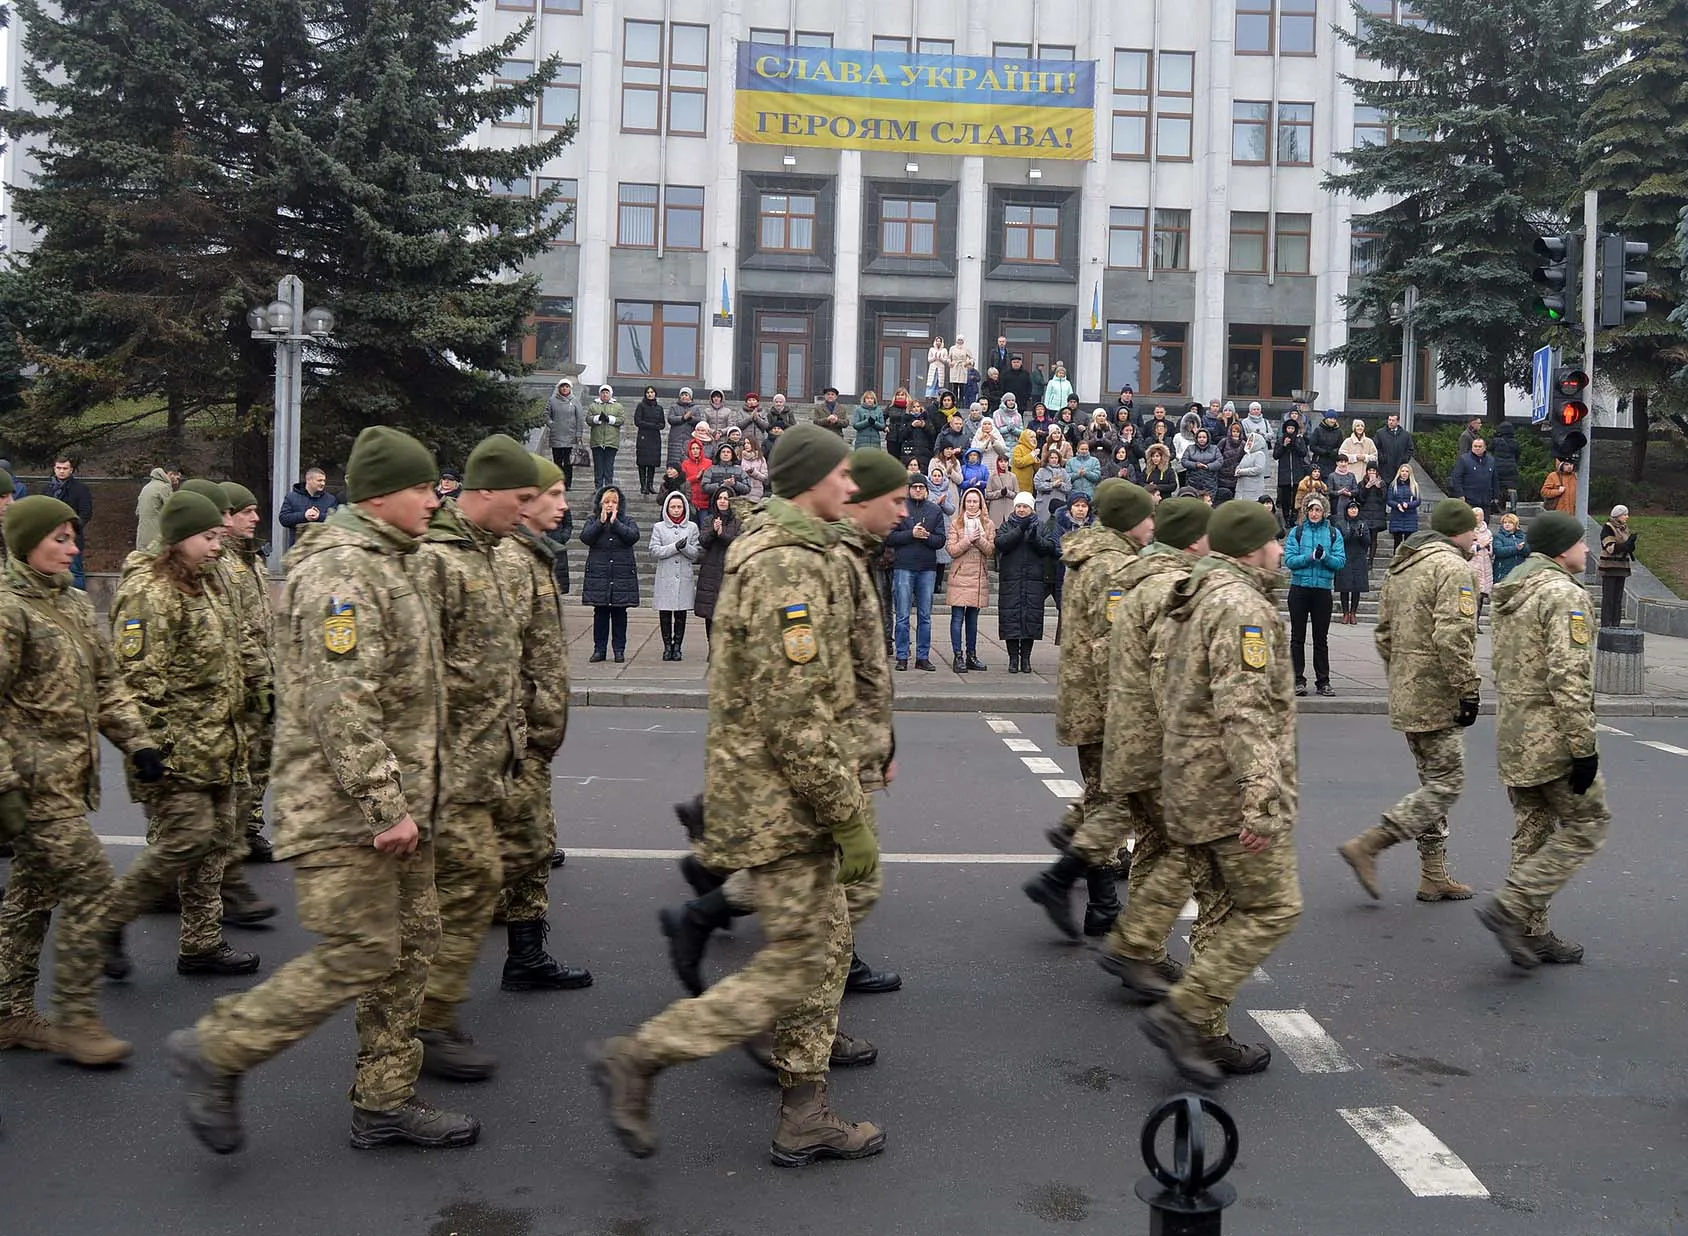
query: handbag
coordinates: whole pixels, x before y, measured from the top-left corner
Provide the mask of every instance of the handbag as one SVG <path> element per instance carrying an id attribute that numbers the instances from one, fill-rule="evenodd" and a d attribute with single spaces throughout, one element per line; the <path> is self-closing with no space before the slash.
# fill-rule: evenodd
<path id="1" fill-rule="evenodd" d="M 594 463 L 589 446 L 577 443 L 572 450 L 572 465 L 582 467 L 590 467 Z"/>

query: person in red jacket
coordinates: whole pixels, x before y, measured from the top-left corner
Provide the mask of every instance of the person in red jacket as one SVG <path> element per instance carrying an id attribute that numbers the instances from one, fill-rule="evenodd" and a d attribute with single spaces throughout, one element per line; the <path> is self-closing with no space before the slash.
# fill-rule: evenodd
<path id="1" fill-rule="evenodd" d="M 705 455 L 702 441 L 694 436 L 687 444 L 685 456 L 681 465 L 681 471 L 688 483 L 693 507 L 699 509 L 707 507 L 707 500 L 702 487 L 702 477 L 713 462 Z"/>

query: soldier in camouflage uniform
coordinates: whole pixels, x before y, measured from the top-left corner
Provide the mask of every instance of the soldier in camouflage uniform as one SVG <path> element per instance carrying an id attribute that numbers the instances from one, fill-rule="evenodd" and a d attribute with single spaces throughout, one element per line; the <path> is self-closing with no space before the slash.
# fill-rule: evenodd
<path id="1" fill-rule="evenodd" d="M 99 733 L 132 755 L 137 779 L 150 783 L 163 774 L 163 762 L 115 665 L 87 594 L 71 587 L 70 563 L 77 551 L 75 510 L 57 499 L 35 495 L 12 505 L 5 518 L 5 540 L 16 549 L 0 587 L 0 839 L 16 841 L 12 894 L 0 910 L 0 1047 L 56 1051 L 84 1066 L 111 1065 L 129 1056 L 131 1046 L 106 1030 L 97 1001 L 105 908 L 114 880 L 111 866 L 86 817 L 100 806 Z M 34 999 L 41 950 L 54 908 L 60 910 L 55 952 L 54 1025 L 39 1016 Z"/>
<path id="2" fill-rule="evenodd" d="M 497 567 L 493 553 L 520 525 L 523 505 L 539 495 L 534 457 L 507 435 L 493 435 L 478 445 L 468 458 L 462 489 L 435 512 L 419 554 L 438 616 L 446 666 L 447 746 L 453 756 L 446 766 L 445 807 L 436 840 L 436 875 L 441 923 L 441 945 L 431 966 L 418 1035 L 424 1045 L 423 1069 L 432 1075 L 460 1081 L 485 1080 L 496 1070 L 496 1059 L 460 1028 L 456 1008 L 466 999 L 472 970 L 491 922 L 504 881 L 501 847 L 493 813 L 525 770 L 526 739 L 520 674 L 525 630 L 535 605 L 531 575 L 513 575 Z"/>
<path id="3" fill-rule="evenodd" d="M 1070 907 L 1071 890 L 1081 875 L 1087 882 L 1088 898 L 1083 929 L 1086 936 L 1106 935 L 1121 910 L 1116 890 L 1120 856 L 1132 821 L 1118 800 L 1107 800 L 1100 790 L 1108 669 L 1108 632 L 1121 595 L 1118 582 L 1152 534 L 1153 502 L 1147 490 L 1119 478 L 1110 478 L 1097 487 L 1093 503 L 1098 522 L 1068 535 L 1061 554 L 1067 573 L 1062 609 L 1063 636 L 1058 667 L 1056 737 L 1061 746 L 1076 746 L 1084 796 L 1070 807 L 1061 825 L 1047 834 L 1064 856 L 1022 886 L 1027 896 L 1044 909 L 1058 929 L 1073 940 L 1080 935 Z"/>
<path id="4" fill-rule="evenodd" d="M 225 858 L 238 835 L 235 786 L 247 767 L 244 736 L 238 724 L 247 700 L 234 610 L 214 561 L 221 548 L 223 513 L 211 499 L 185 488 L 170 497 L 161 516 L 160 554 L 152 558 L 142 551 L 129 555 L 111 612 L 111 629 L 118 665 L 167 768 L 159 783 L 130 790 L 148 816 L 148 846 L 115 886 L 109 911 L 107 976 L 122 979 L 131 968 L 122 943 L 122 930 L 175 884 L 181 904 L 179 974 L 248 975 L 259 967 L 257 954 L 233 950 L 223 937 L 221 888 Z"/>
<path id="5" fill-rule="evenodd" d="M 266 566 L 256 535 L 261 516 L 255 494 L 236 482 L 221 482 L 230 504 L 223 560 L 233 582 L 244 629 L 262 652 L 260 679 L 249 689 L 249 706 L 243 721 L 248 733 L 248 782 L 242 789 L 241 819 L 246 849 L 234 856 L 234 861 L 272 862 L 272 847 L 263 834 L 265 823 L 263 803 L 268 788 L 273 744 L 274 694 L 272 603 Z M 235 868 L 225 867 L 225 897 L 230 891 L 229 875 Z"/>
<path id="6" fill-rule="evenodd" d="M 655 1075 L 666 1067 L 712 1055 L 772 1026 L 783 1097 L 770 1155 L 779 1166 L 798 1166 L 825 1157 L 862 1158 L 882 1151 L 885 1135 L 873 1125 L 845 1122 L 827 1104 L 826 1077 L 853 940 L 845 884 L 871 880 L 879 856 L 845 722 L 856 706 L 856 678 L 850 667 L 852 585 L 834 525 L 852 491 L 846 448 L 836 434 L 805 424 L 786 432 L 769 465 L 773 492 L 762 524 L 737 538 L 729 553 L 716 615 L 707 755 L 704 860 L 719 871 L 748 868 L 767 943 L 747 967 L 696 997 L 676 1003 L 628 1036 L 613 1038 L 594 1049 L 594 1077 L 605 1093 L 608 1121 L 628 1152 L 643 1158 L 656 1149 L 649 1107 Z"/>
<path id="7" fill-rule="evenodd" d="M 1258 1073 L 1271 1061 L 1267 1048 L 1236 1043 L 1223 1029 L 1225 1015 L 1241 985 L 1293 930 L 1303 910 L 1294 833 L 1298 801 L 1295 712 L 1289 643 L 1274 600 L 1283 554 L 1274 517 L 1259 504 L 1231 501 L 1214 512 L 1209 525 L 1210 555 L 1197 563 L 1188 579 L 1175 586 L 1157 637 L 1150 670 L 1157 714 L 1163 727 L 1162 801 L 1168 838 L 1212 863 L 1214 879 L 1229 903 L 1203 948 L 1165 998 L 1146 1012 L 1143 1029 L 1187 1079 L 1201 1085 L 1217 1084 L 1225 1074 Z"/>
<path id="8" fill-rule="evenodd" d="M 1210 508 L 1198 498 L 1164 500 L 1155 510 L 1154 539 L 1120 575 L 1110 633 L 1101 793 L 1132 821 L 1137 833 L 1126 909 L 1115 921 L 1098 963 L 1139 998 L 1161 999 L 1182 974 L 1182 967 L 1166 953 L 1166 942 L 1187 902 L 1194 896 L 1199 911 L 1190 936 L 1192 955 L 1202 952 L 1226 907 L 1206 855 L 1169 842 L 1161 803 L 1163 733 L 1150 684 L 1151 656 L 1170 594 L 1206 552 Z M 1210 1034 L 1226 1032 L 1221 1019 Z"/>
<path id="9" fill-rule="evenodd" d="M 1611 822 L 1597 752 L 1593 684 L 1594 629 L 1590 600 L 1581 583 L 1588 553 L 1580 520 L 1563 512 L 1546 512 L 1532 520 L 1527 535 L 1533 553 L 1494 588 L 1493 671 L 1498 694 L 1497 726 L 1500 773 L 1513 805 L 1515 824 L 1511 861 L 1504 887 L 1477 911 L 1514 963 L 1528 969 L 1542 962 L 1568 964 L 1582 961 L 1583 946 L 1558 938 L 1548 927 L 1549 902 L 1603 846 Z"/>
<path id="10" fill-rule="evenodd" d="M 1420 902 L 1470 899 L 1474 890 L 1452 878 L 1447 869 L 1447 814 L 1465 788 L 1463 729 L 1473 724 L 1478 716 L 1480 682 L 1475 661 L 1478 590 L 1468 559 L 1476 536 L 1475 514 L 1463 499 L 1440 500 L 1432 514 L 1432 529 L 1409 536 L 1390 564 L 1382 592 L 1375 642 L 1389 679 L 1390 727 L 1405 734 L 1417 766 L 1420 788 L 1383 813 L 1381 822 L 1338 848 L 1365 890 L 1373 899 L 1381 896 L 1376 867 L 1378 854 L 1400 841 L 1415 840 L 1421 857 Z"/>
<path id="11" fill-rule="evenodd" d="M 550 458 L 534 454 L 539 494 L 523 506 L 520 527 L 496 546 L 493 559 L 505 576 L 503 587 L 507 596 L 532 598 L 531 612 L 521 617 L 520 701 L 526 724 L 526 748 L 510 794 L 498 802 L 494 815 L 504 881 L 497 908 L 507 930 L 508 951 L 501 978 L 502 990 L 573 989 L 591 985 L 590 971 L 561 964 L 546 951 L 549 876 L 557 837 L 552 794 L 552 764 L 566 736 L 570 690 L 567 641 L 555 572 L 556 549 L 546 535 L 559 524 L 568 505 L 563 473 Z"/>
<path id="12" fill-rule="evenodd" d="M 481 1128 L 474 1118 L 436 1110 L 414 1094 L 423 1050 L 413 1035 L 440 929 L 434 883 L 433 836 L 439 813 L 445 723 L 443 655 L 416 549 L 437 501 L 437 467 L 426 447 L 396 430 L 377 425 L 361 432 L 348 461 L 346 505 L 289 551 L 276 653 L 278 691 L 275 742 L 276 853 L 294 861 L 301 924 L 322 939 L 254 990 L 224 998 L 194 1027 L 169 1036 L 173 1065 L 184 1082 L 186 1118 L 196 1137 L 217 1153 L 232 1153 L 245 1143 L 237 1104 L 240 1075 L 309 1035 L 347 1002 L 357 1001 L 357 1056 L 351 1143 L 359 1149 L 397 1143 L 444 1147 L 472 1144 Z"/>

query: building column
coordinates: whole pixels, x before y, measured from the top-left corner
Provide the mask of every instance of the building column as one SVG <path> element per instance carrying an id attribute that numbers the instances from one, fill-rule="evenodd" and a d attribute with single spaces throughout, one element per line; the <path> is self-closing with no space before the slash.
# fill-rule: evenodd
<path id="1" fill-rule="evenodd" d="M 1229 265 L 1229 185 L 1233 84 L 1234 2 L 1228 0 L 1208 8 L 1207 69 L 1210 80 L 1205 94 L 1209 131 L 1201 161 L 1197 196 L 1192 215 L 1192 230 L 1201 250 L 1195 254 L 1195 300 L 1189 354 L 1192 358 L 1190 398 L 1204 400 L 1224 396 L 1228 345 L 1226 318 L 1226 277 Z"/>
<path id="2" fill-rule="evenodd" d="M 703 308 L 703 376 L 706 389 L 720 388 L 733 398 L 735 345 L 738 332 L 750 329 L 750 323 L 740 316 L 737 262 L 739 217 L 739 146 L 733 141 L 734 91 L 726 88 L 714 91 L 716 112 L 711 129 L 710 155 L 716 175 L 706 190 L 706 290 Z M 737 0 L 723 0 L 715 28 L 717 63 L 728 66 L 724 80 L 729 81 L 736 61 L 736 44 L 744 34 L 741 5 Z M 733 319 L 732 327 L 718 327 L 713 324 L 715 315 L 723 311 L 723 280 L 728 288 Z M 698 397 L 697 403 L 707 404 L 707 395 Z"/>
<path id="3" fill-rule="evenodd" d="M 860 322 L 860 273 L 862 253 L 863 205 L 862 153 L 856 150 L 838 151 L 832 331 L 832 352 L 830 366 L 830 383 L 843 393 L 854 395 L 864 389 L 858 373 Z"/>
<path id="4" fill-rule="evenodd" d="M 609 273 L 610 250 L 614 237 L 616 177 L 613 167 L 613 148 L 619 124 L 619 90 L 582 90 L 580 128 L 584 141 L 584 169 L 580 184 L 576 233 L 579 252 L 579 274 L 574 306 L 574 358 L 582 367 L 583 379 L 595 385 L 606 380 L 614 365 L 614 332 Z M 597 5 L 591 10 L 588 59 L 583 80 L 594 83 L 618 81 L 618 67 L 612 57 L 617 20 L 613 6 Z"/>
<path id="5" fill-rule="evenodd" d="M 1109 406 L 1105 386 L 1106 326 L 1105 315 L 1100 309 L 1100 284 L 1106 272 L 1109 210 L 1107 180 L 1111 167 L 1109 111 L 1097 106 L 1096 155 L 1085 164 L 1080 206 L 1079 283 L 1076 309 L 1078 325 L 1075 364 L 1069 375 L 1082 402 L 1088 394 L 1096 394 L 1096 405 Z M 1098 68 L 1095 85 L 1099 97 L 1106 86 L 1111 89 L 1112 5 L 1103 1 L 1090 4 L 1089 40 Z M 1084 343 L 1083 331 L 1091 326 L 1092 306 L 1097 308 L 1096 328 L 1103 332 L 1101 342 Z"/>
<path id="6" fill-rule="evenodd" d="M 955 321 L 954 334 L 965 339 L 981 362 L 994 340 L 986 340 L 983 335 L 982 300 L 983 259 L 987 248 L 986 223 L 988 212 L 988 195 L 985 183 L 985 159 L 977 155 L 962 158 L 957 207 Z"/>

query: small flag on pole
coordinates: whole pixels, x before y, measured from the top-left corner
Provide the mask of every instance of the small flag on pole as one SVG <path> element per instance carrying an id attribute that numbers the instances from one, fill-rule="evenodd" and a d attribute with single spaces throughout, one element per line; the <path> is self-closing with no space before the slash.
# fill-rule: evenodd
<path id="1" fill-rule="evenodd" d="M 1100 307 L 1099 280 L 1093 286 L 1093 296 L 1090 319 L 1090 328 L 1094 330 L 1100 327 Z"/>
<path id="2" fill-rule="evenodd" d="M 731 308 L 730 295 L 727 274 L 723 270 L 721 285 L 721 304 L 720 313 L 724 316 L 731 314 Z"/>

